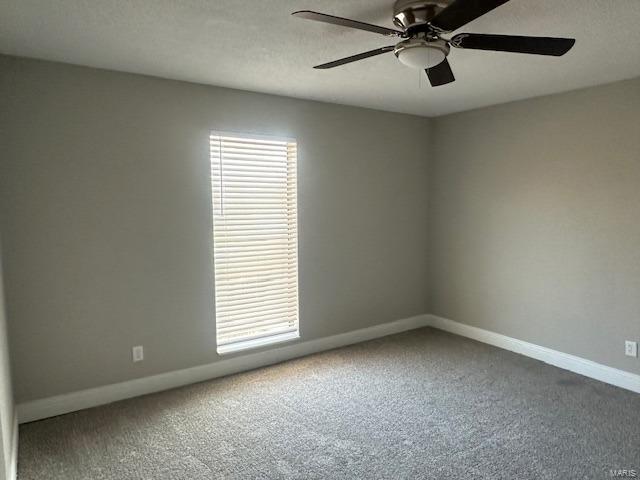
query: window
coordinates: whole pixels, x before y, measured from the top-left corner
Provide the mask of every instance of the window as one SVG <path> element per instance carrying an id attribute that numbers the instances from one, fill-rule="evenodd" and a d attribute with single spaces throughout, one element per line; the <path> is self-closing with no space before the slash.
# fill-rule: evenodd
<path id="1" fill-rule="evenodd" d="M 213 231 L 217 345 L 220 354 L 298 338 L 297 209 L 297 148 L 295 140 L 217 133 L 210 135 L 210 149 L 213 213 Z"/>

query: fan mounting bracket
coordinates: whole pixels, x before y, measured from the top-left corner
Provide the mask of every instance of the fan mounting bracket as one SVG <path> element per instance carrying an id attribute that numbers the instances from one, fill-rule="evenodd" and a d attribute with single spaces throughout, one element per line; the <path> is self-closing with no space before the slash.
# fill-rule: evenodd
<path id="1" fill-rule="evenodd" d="M 394 12 L 393 23 L 398 27 L 408 32 L 429 30 L 432 28 L 427 24 L 439 13 L 454 2 L 454 0 L 397 0 L 394 5 Z"/>

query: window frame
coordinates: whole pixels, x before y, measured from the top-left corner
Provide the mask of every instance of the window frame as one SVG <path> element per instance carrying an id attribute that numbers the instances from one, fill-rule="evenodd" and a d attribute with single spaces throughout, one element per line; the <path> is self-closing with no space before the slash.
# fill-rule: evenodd
<path id="1" fill-rule="evenodd" d="M 298 340 L 301 338 L 300 329 L 300 295 L 299 268 L 300 262 L 299 215 L 298 215 L 300 203 L 298 192 L 299 176 L 298 168 L 299 164 L 298 145 L 297 139 L 293 137 L 230 131 L 209 129 L 209 159 L 211 207 L 210 216 L 211 222 L 211 253 L 214 294 L 215 341 L 217 354 L 222 355 Z M 218 331 L 218 316 L 217 312 L 218 304 L 216 296 L 217 289 L 216 280 L 216 262 L 215 253 L 216 249 L 215 240 L 215 211 L 217 207 L 214 197 L 213 155 L 211 146 L 212 137 L 236 137 L 240 140 L 260 140 L 286 143 L 295 145 L 295 230 L 295 285 L 296 289 L 295 296 L 295 323 L 296 329 L 290 332 L 276 333 L 255 338 L 243 339 L 230 343 L 219 344 Z M 287 176 L 289 166 L 287 162 Z"/>

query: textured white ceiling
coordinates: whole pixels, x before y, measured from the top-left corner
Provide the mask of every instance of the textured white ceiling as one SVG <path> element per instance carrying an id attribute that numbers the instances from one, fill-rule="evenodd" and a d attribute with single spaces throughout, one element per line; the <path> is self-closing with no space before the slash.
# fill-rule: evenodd
<path id="1" fill-rule="evenodd" d="M 392 39 L 374 34 L 294 18 L 289 15 L 295 10 L 309 9 L 391 27 L 393 0 L 57 0 L 0 0 L 0 53 L 45 59 L 242 89 L 429 116 L 433 116 L 640 76 L 640 0 L 513 0 L 459 30 L 465 32 L 575 37 L 578 42 L 571 52 L 560 58 L 453 49 L 449 58 L 458 81 L 450 85 L 436 88 L 429 87 L 423 75 L 399 64 L 392 53 L 331 70 L 313 70 L 314 65 L 393 43 Z"/>

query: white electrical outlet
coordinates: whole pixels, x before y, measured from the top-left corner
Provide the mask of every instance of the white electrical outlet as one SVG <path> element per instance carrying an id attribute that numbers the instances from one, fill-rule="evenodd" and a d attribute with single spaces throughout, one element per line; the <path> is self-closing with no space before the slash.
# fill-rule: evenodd
<path id="1" fill-rule="evenodd" d="M 625 341 L 625 355 L 633 357 L 637 357 L 637 342 L 633 341 Z"/>
<path id="2" fill-rule="evenodd" d="M 139 362 L 143 360 L 144 358 L 143 346 L 134 346 L 132 349 L 132 358 L 133 362 Z"/>

